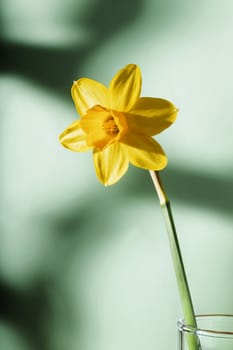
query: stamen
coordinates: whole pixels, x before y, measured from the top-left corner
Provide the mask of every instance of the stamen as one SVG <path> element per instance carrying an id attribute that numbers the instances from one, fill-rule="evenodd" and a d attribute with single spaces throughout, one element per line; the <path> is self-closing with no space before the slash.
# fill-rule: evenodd
<path id="1" fill-rule="evenodd" d="M 119 129 L 115 122 L 113 117 L 109 117 L 104 123 L 102 127 L 106 133 L 111 135 L 113 134 L 117 134 L 119 131 Z"/>

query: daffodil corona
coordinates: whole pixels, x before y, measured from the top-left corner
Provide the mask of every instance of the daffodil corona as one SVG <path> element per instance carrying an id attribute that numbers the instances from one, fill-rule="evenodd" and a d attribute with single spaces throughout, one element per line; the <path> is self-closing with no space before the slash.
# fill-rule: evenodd
<path id="1" fill-rule="evenodd" d="M 81 118 L 72 123 L 60 136 L 60 141 L 62 145 L 70 150 L 77 152 L 85 151 L 93 149 L 94 162 L 96 173 L 100 181 L 105 185 L 111 185 L 115 183 L 124 175 L 128 168 L 129 162 L 135 166 L 149 170 L 161 170 L 166 166 L 167 162 L 166 156 L 162 148 L 152 137 L 170 126 L 175 120 L 177 113 L 177 109 L 172 103 L 165 99 L 146 97 L 140 97 L 141 87 L 142 83 L 140 70 L 138 66 L 133 64 L 129 64 L 118 72 L 114 77 L 110 83 L 109 88 L 98 82 L 87 78 L 82 78 L 74 82 L 71 89 L 71 94 L 77 110 Z"/>

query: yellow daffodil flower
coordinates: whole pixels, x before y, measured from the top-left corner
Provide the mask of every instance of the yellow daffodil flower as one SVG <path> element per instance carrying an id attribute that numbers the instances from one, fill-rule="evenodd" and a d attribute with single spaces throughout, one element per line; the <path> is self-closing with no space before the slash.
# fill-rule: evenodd
<path id="1" fill-rule="evenodd" d="M 140 97 L 141 88 L 142 82 L 140 68 L 134 64 L 129 64 L 118 72 L 111 81 L 108 88 L 96 81 L 86 78 L 82 78 L 74 82 L 71 89 L 71 94 L 77 110 L 81 118 L 72 123 L 60 136 L 60 141 L 62 145 L 70 150 L 77 152 L 87 151 L 93 148 L 94 163 L 97 176 L 104 185 L 111 185 L 117 182 L 126 172 L 130 163 L 137 167 L 143 168 L 149 170 L 161 170 L 166 166 L 167 162 L 166 156 L 162 148 L 152 137 L 168 127 L 174 122 L 178 110 L 172 103 L 164 99 L 147 97 Z"/>

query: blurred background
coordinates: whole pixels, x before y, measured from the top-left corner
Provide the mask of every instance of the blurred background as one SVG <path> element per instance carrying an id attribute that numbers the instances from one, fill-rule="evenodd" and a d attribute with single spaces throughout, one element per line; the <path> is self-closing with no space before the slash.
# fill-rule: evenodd
<path id="1" fill-rule="evenodd" d="M 163 145 L 169 159 L 168 167 L 161 174 L 172 204 L 196 313 L 233 313 L 232 293 L 233 289 L 232 267 L 233 259 L 232 212 L 233 206 L 232 69 L 233 53 L 232 42 L 233 28 L 232 24 L 233 2 L 229 0 L 198 0 L 194 1 L 176 0 L 42 0 L 29 2 L 25 0 L 1 0 L 1 20 L 2 62 L 0 84 L 2 102 L 1 111 L 1 208 L 0 259 L 0 291 L 1 303 L 0 326 L 0 350 L 107 350 L 176 349 L 176 321 L 182 314 L 166 233 L 160 208 L 148 172 L 131 167 L 120 183 L 105 189 L 95 177 L 91 153 L 79 154 L 70 152 L 60 146 L 58 136 L 77 116 L 70 94 L 72 80 L 86 76 L 107 84 L 118 69 L 129 63 L 136 63 L 141 67 L 143 78 L 143 95 L 170 99 L 180 110 L 177 122 L 156 139 Z"/>

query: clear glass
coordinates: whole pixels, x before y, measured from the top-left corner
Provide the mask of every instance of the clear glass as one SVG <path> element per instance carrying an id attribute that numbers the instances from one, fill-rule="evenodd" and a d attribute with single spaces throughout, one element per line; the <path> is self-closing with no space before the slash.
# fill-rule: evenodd
<path id="1" fill-rule="evenodd" d="M 199 350 L 233 350 L 233 314 L 207 314 L 205 315 L 200 315 L 196 316 L 197 324 L 197 328 L 191 327 L 185 324 L 183 320 L 179 320 L 177 324 L 178 330 L 178 350 L 188 350 L 187 337 L 191 334 L 197 335 L 199 342 Z"/>

